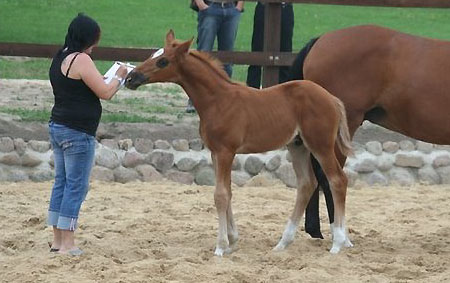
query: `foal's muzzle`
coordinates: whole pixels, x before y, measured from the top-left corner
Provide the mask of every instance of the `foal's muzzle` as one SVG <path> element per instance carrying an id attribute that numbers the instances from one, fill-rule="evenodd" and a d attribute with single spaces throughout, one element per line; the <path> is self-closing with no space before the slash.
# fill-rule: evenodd
<path id="1" fill-rule="evenodd" d="M 125 80 L 125 86 L 130 89 L 135 90 L 141 85 L 144 84 L 147 80 L 147 79 L 142 73 L 132 70 L 127 76 Z"/>

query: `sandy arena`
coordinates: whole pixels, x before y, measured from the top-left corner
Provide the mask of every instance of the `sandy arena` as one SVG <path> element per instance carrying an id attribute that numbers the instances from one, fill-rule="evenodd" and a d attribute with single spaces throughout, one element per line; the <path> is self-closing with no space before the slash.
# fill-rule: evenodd
<path id="1" fill-rule="evenodd" d="M 354 247 L 333 255 L 328 252 L 331 245 L 328 225 L 322 225 L 326 240 L 312 240 L 301 230 L 292 245 L 282 252 L 275 252 L 271 250 L 277 243 L 294 203 L 295 191 L 280 184 L 262 184 L 258 187 L 234 188 L 233 207 L 240 234 L 240 238 L 233 253 L 220 258 L 213 255 L 217 223 L 212 187 L 190 186 L 167 182 L 122 184 L 108 183 L 92 183 L 90 192 L 80 214 L 80 228 L 77 235 L 78 244 L 85 252 L 81 257 L 73 257 L 49 253 L 48 242 L 51 238 L 51 229 L 45 225 L 48 201 L 52 183 L 22 183 L 0 184 L 0 282 L 446 282 L 450 281 L 450 186 L 404 188 L 400 187 L 382 187 L 378 188 L 358 187 L 349 189 L 347 204 L 347 221 Z M 321 214 L 323 224 L 328 221 L 323 208 Z"/>

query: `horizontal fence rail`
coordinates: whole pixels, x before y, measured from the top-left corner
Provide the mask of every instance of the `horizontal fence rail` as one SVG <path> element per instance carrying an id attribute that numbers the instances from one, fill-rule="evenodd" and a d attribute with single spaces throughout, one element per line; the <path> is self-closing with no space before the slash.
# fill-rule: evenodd
<path id="1" fill-rule="evenodd" d="M 286 66 L 291 65 L 296 55 L 288 52 L 262 52 L 220 51 L 214 51 L 209 53 L 223 62 L 245 65 L 278 66 Z M 145 48 L 127 48 L 105 47 L 96 47 L 92 53 L 93 60 L 101 60 L 142 62 L 157 50 L 157 48 L 143 49 Z M 0 43 L 0 55 L 5 56 L 24 56 L 29 57 L 52 58 L 61 46 L 57 45 L 43 44 L 19 43 Z"/>

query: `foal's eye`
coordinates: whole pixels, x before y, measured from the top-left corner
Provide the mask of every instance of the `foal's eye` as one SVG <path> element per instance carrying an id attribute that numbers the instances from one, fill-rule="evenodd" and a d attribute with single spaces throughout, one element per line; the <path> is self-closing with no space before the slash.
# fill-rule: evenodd
<path id="1" fill-rule="evenodd" d="M 156 62 L 156 66 L 161 69 L 162 68 L 166 67 L 169 63 L 169 62 L 166 58 L 162 58 L 160 59 Z"/>

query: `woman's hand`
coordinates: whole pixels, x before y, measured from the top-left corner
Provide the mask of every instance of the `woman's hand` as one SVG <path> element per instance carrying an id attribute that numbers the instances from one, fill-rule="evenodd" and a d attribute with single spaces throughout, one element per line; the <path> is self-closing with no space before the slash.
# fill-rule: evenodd
<path id="1" fill-rule="evenodd" d="M 203 1 L 205 0 L 195 0 L 196 3 L 199 9 L 199 11 L 202 11 L 210 7 Z"/>

